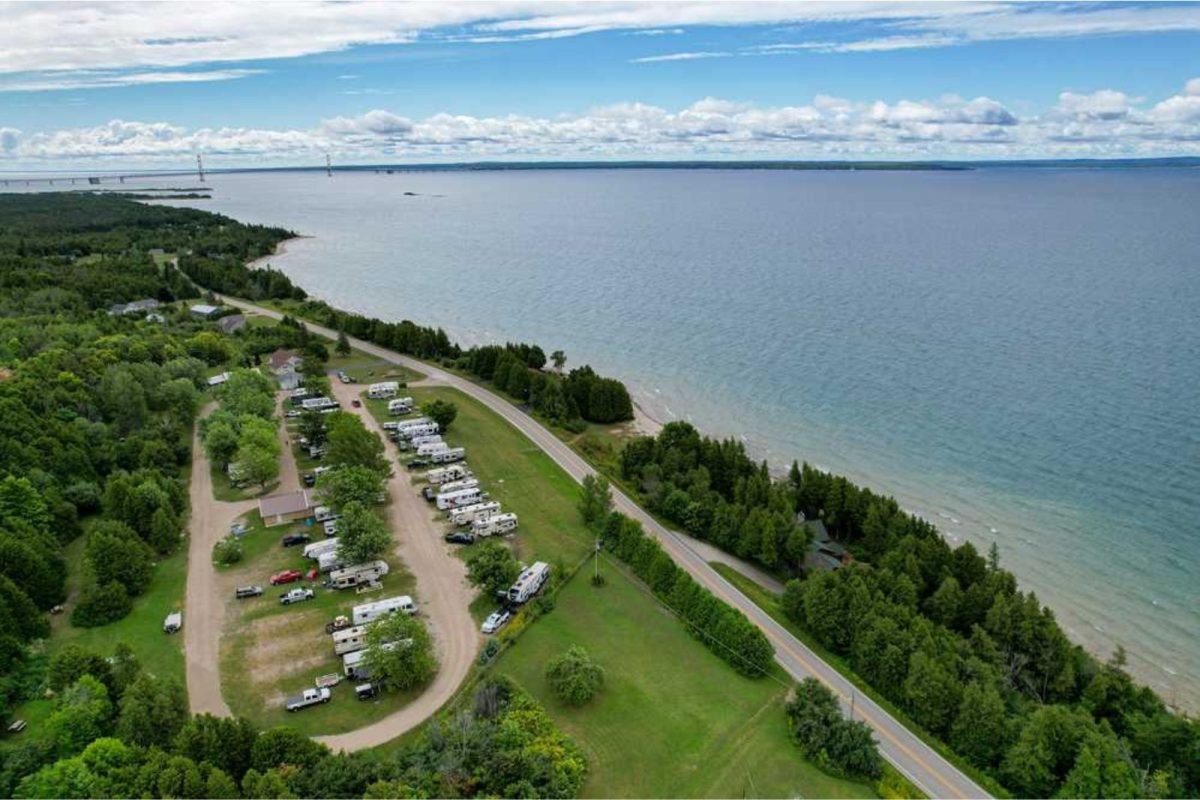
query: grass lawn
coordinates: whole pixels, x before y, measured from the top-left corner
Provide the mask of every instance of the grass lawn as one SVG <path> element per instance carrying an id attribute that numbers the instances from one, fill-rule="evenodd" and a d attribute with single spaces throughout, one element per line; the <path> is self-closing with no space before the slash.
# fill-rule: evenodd
<path id="1" fill-rule="evenodd" d="M 783 707 L 787 687 L 780 671 L 758 681 L 740 676 L 702 646 L 633 579 L 611 561 L 600 564 L 608 584 L 598 589 L 582 574 L 558 592 L 556 610 L 538 620 L 498 662 L 496 669 L 511 676 L 529 690 L 587 753 L 590 770 L 583 796 L 644 797 L 874 797 L 871 787 L 833 778 L 804 760 L 787 736 Z M 565 706 L 551 693 L 543 675 L 547 660 L 575 643 L 583 646 L 606 669 L 606 684 L 601 693 L 582 709 Z"/>
<path id="2" fill-rule="evenodd" d="M 232 485 L 226 473 L 217 464 L 210 464 L 210 472 L 214 499 L 224 502 L 234 502 L 255 498 L 273 493 L 278 487 L 280 481 L 276 480 L 268 483 L 265 488 L 260 488 L 257 484 L 239 487 Z"/>
<path id="3" fill-rule="evenodd" d="M 334 591 L 304 581 L 276 587 L 269 585 L 269 576 L 285 569 L 309 570 L 316 563 L 302 557 L 303 546 L 283 548 L 279 542 L 286 533 L 308 532 L 316 542 L 323 538 L 321 526 L 299 524 L 265 527 L 253 512 L 244 520 L 251 531 L 242 538 L 244 559 L 233 566 L 218 568 L 223 575 L 222 589 L 231 595 L 235 586 L 253 584 L 264 587 L 263 597 L 232 601 L 228 607 L 220 658 L 223 696 L 235 715 L 246 717 L 264 728 L 285 723 L 308 735 L 339 733 L 361 727 L 390 714 L 415 698 L 421 691 L 387 694 L 374 702 L 359 702 L 353 695 L 352 682 L 345 681 L 333 690 L 334 698 L 329 704 L 312 707 L 293 715 L 283 709 L 284 698 L 314 684 L 315 677 L 332 673 L 342 674 L 341 657 L 334 654 L 330 637 L 323 631 L 325 623 L 340 614 L 348 615 L 354 605 L 403 594 L 414 594 L 415 580 L 397 559 L 390 559 L 391 572 L 384 578 L 382 591 L 359 595 L 350 590 Z M 278 596 L 290 589 L 305 586 L 315 589 L 315 599 L 288 606 L 279 605 Z"/>
<path id="4" fill-rule="evenodd" d="M 341 356 L 333 353 L 331 344 L 331 356 L 327 363 L 327 370 L 333 374 L 332 380 L 337 380 L 336 374 L 337 370 L 343 370 L 358 383 L 366 384 L 391 380 L 410 382 L 422 379 L 426 376 L 421 373 L 354 349 L 349 356 Z"/>

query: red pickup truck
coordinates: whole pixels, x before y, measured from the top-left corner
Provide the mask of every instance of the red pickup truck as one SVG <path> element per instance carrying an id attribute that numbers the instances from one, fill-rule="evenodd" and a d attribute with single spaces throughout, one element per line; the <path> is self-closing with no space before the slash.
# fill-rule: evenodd
<path id="1" fill-rule="evenodd" d="M 299 580 L 303 577 L 303 573 L 298 570 L 286 570 L 270 577 L 270 583 L 273 585 L 279 585 L 294 582 Z"/>

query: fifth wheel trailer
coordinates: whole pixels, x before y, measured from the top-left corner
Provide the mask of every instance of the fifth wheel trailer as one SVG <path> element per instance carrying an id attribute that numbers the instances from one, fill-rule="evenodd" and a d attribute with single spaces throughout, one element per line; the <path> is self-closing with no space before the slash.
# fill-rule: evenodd
<path id="1" fill-rule="evenodd" d="M 548 578 L 550 573 L 550 566 L 544 562 L 536 562 L 523 570 L 507 593 L 507 597 L 510 602 L 517 604 L 523 604 L 536 595 Z"/>
<path id="2" fill-rule="evenodd" d="M 362 584 L 371 583 L 388 574 L 389 570 L 387 563 L 381 560 L 350 566 L 330 572 L 329 582 L 333 589 L 348 588 Z"/>
<path id="3" fill-rule="evenodd" d="M 449 516 L 452 523 L 458 526 L 468 525 L 477 520 L 486 519 L 492 515 L 500 512 L 501 504 L 496 501 L 487 501 L 458 508 L 451 510 Z"/>
<path id="4" fill-rule="evenodd" d="M 505 513 L 491 516 L 486 519 L 476 520 L 471 525 L 471 532 L 478 537 L 484 537 L 496 535 L 505 535 L 516 530 L 518 525 L 517 515 L 512 513 Z"/>
<path id="5" fill-rule="evenodd" d="M 449 463 L 461 461 L 465 458 L 465 448 L 459 447 L 449 449 L 434 453 L 430 456 L 430 460 L 434 463 Z"/>
<path id="6" fill-rule="evenodd" d="M 334 537 L 306 545 L 303 550 L 303 554 L 305 558 L 316 560 L 326 553 L 331 553 L 336 552 L 339 541 L 338 537 Z"/>
<path id="7" fill-rule="evenodd" d="M 366 645 L 366 626 L 354 626 L 345 629 L 333 632 L 332 637 L 335 655 L 341 655 L 363 649 Z"/>
<path id="8" fill-rule="evenodd" d="M 436 498 L 436 505 L 439 510 L 446 510 L 469 505 L 480 502 L 484 497 L 479 487 L 474 487 L 451 492 L 438 494 Z"/>
<path id="9" fill-rule="evenodd" d="M 355 625 L 363 625 L 374 621 L 388 614 L 400 611 L 409 614 L 415 614 L 417 610 L 411 596 L 400 596 L 355 606 L 352 612 L 352 620 Z"/>
<path id="10" fill-rule="evenodd" d="M 427 482 L 432 485 L 440 485 L 472 476 L 470 470 L 464 465 L 452 465 L 445 467 L 433 469 L 426 472 L 424 476 Z"/>

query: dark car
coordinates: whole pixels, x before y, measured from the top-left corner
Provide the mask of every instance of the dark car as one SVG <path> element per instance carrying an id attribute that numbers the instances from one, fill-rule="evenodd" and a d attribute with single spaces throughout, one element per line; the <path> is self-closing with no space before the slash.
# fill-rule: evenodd
<path id="1" fill-rule="evenodd" d="M 263 595 L 263 591 L 262 586 L 252 585 L 250 586 L 243 586 L 235 588 L 235 598 L 242 599 L 256 597 Z"/>
<path id="2" fill-rule="evenodd" d="M 290 534 L 282 537 L 281 542 L 283 547 L 290 547 L 303 544 L 307 544 L 311 541 L 311 537 L 307 534 L 300 533 L 302 534 Z"/>
<path id="3" fill-rule="evenodd" d="M 351 401 L 352 407 L 357 408 L 361 408 L 362 405 L 360 400 L 355 399 Z"/>
<path id="4" fill-rule="evenodd" d="M 468 545 L 474 543 L 475 537 L 473 533 L 460 531 L 455 531 L 445 535 L 444 539 L 447 543 Z"/>
<path id="5" fill-rule="evenodd" d="M 302 480 L 306 487 L 314 487 L 317 481 L 317 477 L 315 473 L 307 473 L 303 475 Z"/>
<path id="6" fill-rule="evenodd" d="M 430 486 L 422 487 L 421 494 L 424 499 L 429 502 L 434 502 L 436 495 L 434 489 Z"/>
<path id="7" fill-rule="evenodd" d="M 418 458 L 415 458 L 409 461 L 405 464 L 406 468 L 413 469 L 428 466 L 432 463 L 429 459 L 422 457 Z"/>
<path id="8" fill-rule="evenodd" d="M 370 700 L 375 698 L 379 692 L 378 688 L 374 683 L 359 684 L 355 688 L 356 697 L 360 700 Z"/>

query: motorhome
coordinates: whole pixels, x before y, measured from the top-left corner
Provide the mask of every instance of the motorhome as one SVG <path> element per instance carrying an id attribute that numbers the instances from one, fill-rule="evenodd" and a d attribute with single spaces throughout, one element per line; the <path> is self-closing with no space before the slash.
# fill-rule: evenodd
<path id="1" fill-rule="evenodd" d="M 400 441 L 398 445 L 401 450 L 420 447 L 422 445 L 434 443 L 440 443 L 444 441 L 440 434 L 423 434 L 425 435 L 415 436 L 410 439 Z"/>
<path id="2" fill-rule="evenodd" d="M 333 632 L 331 636 L 333 643 L 335 655 L 339 656 L 365 648 L 367 627 L 363 626 L 354 626 Z"/>
<path id="3" fill-rule="evenodd" d="M 314 560 L 319 559 L 323 554 L 336 552 L 338 545 L 339 539 L 335 537 L 306 545 L 303 550 L 304 557 Z"/>
<path id="4" fill-rule="evenodd" d="M 394 398 L 399 390 L 399 383 L 395 381 L 382 382 L 371 384 L 368 389 L 368 397 L 372 399 L 377 399 Z"/>
<path id="5" fill-rule="evenodd" d="M 361 625 L 366 624 L 388 614 L 400 611 L 411 615 L 416 613 L 417 609 L 410 596 L 400 596 L 356 606 L 352 610 L 352 620 L 355 625 Z"/>
<path id="6" fill-rule="evenodd" d="M 321 554 L 317 559 L 318 569 L 321 573 L 328 573 L 342 568 L 346 565 L 337 550 Z"/>
<path id="7" fill-rule="evenodd" d="M 451 492 L 463 489 L 467 489 L 476 487 L 480 485 L 479 480 L 473 477 L 462 478 L 462 479 L 442 484 L 439 488 L 438 492 L 445 493 Z"/>
<path id="8" fill-rule="evenodd" d="M 452 448 L 434 453 L 429 456 L 430 460 L 434 463 L 451 463 L 461 461 L 465 459 L 466 451 L 462 446 L 457 448 Z"/>
<path id="9" fill-rule="evenodd" d="M 411 412 L 413 408 L 413 399 L 410 397 L 391 399 L 388 404 L 388 412 L 392 415 L 403 415 Z"/>
<path id="10" fill-rule="evenodd" d="M 477 537 L 484 537 L 496 535 L 506 535 L 516 530 L 518 525 L 517 515 L 512 513 L 505 513 L 492 515 L 486 519 L 477 520 L 471 523 L 471 532 Z"/>
<path id="11" fill-rule="evenodd" d="M 332 571 L 329 576 L 329 585 L 335 589 L 343 589 L 374 582 L 389 572 L 388 564 L 381 560 L 377 560 L 361 564 L 353 565 Z"/>
<path id="12" fill-rule="evenodd" d="M 544 562 L 536 562 L 522 571 L 507 593 L 507 599 L 513 604 L 523 604 L 536 595 L 548 579 L 550 572 L 550 566 Z"/>
<path id="13" fill-rule="evenodd" d="M 438 434 L 440 431 L 438 424 L 432 421 L 419 423 L 419 424 L 397 429 L 391 434 L 396 441 L 406 441 L 410 440 L 414 437 Z"/>
<path id="14" fill-rule="evenodd" d="M 477 520 L 486 519 L 495 514 L 500 513 L 501 505 L 497 500 L 473 504 L 452 510 L 449 515 L 450 521 L 457 526 L 463 526 L 468 525 Z"/>
<path id="15" fill-rule="evenodd" d="M 455 465 L 427 471 L 424 476 L 427 482 L 432 485 L 440 485 L 471 476 L 470 470 L 464 465 Z"/>
<path id="16" fill-rule="evenodd" d="M 483 498 L 482 492 L 478 486 L 447 493 L 439 493 L 436 498 L 436 505 L 439 510 L 447 510 L 480 502 Z"/>
<path id="17" fill-rule="evenodd" d="M 321 396 L 322 397 L 306 398 L 301 401 L 301 405 L 304 410 L 320 410 L 326 408 L 334 408 L 338 407 L 337 401 L 329 397 Z"/>
<path id="18" fill-rule="evenodd" d="M 443 441 L 430 443 L 421 445 L 415 449 L 416 455 L 420 457 L 427 457 L 431 456 L 435 453 L 443 452 L 450 449 L 448 444 Z"/>

